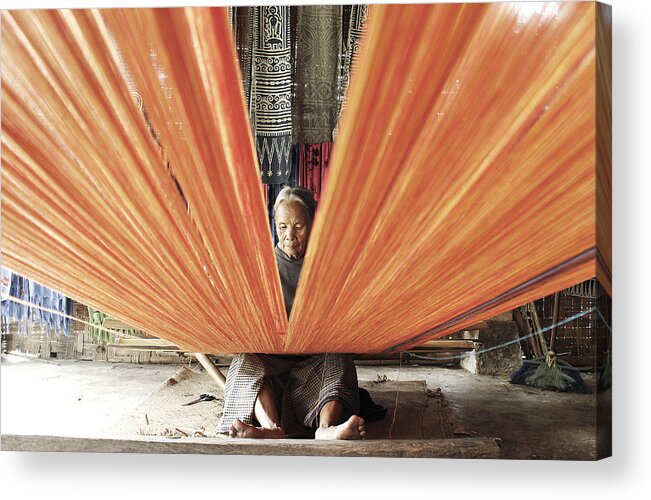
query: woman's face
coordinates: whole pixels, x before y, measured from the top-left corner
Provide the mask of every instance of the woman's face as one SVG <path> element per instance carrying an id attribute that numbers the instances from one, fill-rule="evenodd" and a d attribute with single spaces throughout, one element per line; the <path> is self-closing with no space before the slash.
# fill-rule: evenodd
<path id="1" fill-rule="evenodd" d="M 291 259 L 298 259 L 304 257 L 311 229 L 312 222 L 306 208 L 298 202 L 292 201 L 285 201 L 280 204 L 276 211 L 275 218 L 276 229 L 279 240 L 280 249 L 284 251 Z"/>

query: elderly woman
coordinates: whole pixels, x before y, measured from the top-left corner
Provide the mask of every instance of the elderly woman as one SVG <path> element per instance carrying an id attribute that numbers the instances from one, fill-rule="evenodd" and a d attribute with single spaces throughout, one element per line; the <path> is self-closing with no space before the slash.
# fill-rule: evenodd
<path id="1" fill-rule="evenodd" d="M 224 413 L 217 431 L 235 437 L 265 438 L 312 437 L 319 439 L 359 439 L 365 437 L 364 420 L 357 415 L 360 409 L 360 397 L 355 366 L 350 356 L 338 354 L 324 354 L 305 356 L 257 354 L 237 354 L 231 363 L 226 380 Z M 291 310 L 312 226 L 316 205 L 313 195 L 307 189 L 296 187 L 284 187 L 279 194 L 274 204 L 274 218 L 279 241 L 275 251 L 286 309 L 288 316 Z"/>

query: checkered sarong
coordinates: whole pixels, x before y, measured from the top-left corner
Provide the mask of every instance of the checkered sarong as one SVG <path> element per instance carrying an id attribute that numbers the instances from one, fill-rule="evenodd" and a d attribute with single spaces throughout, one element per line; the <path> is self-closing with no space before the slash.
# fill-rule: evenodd
<path id="1" fill-rule="evenodd" d="M 311 356 L 303 360 L 264 354 L 237 354 L 231 363 L 226 380 L 224 412 L 220 423 L 217 429 L 217 433 L 227 433 L 235 417 L 248 424 L 254 424 L 254 404 L 263 383 L 270 384 L 276 395 L 276 401 L 281 421 L 280 426 L 288 437 L 314 437 L 314 432 L 318 424 L 317 418 L 323 405 L 329 401 L 334 400 L 343 403 L 345 418 L 358 413 L 360 408 L 358 383 L 356 370 L 351 356 L 339 354 L 322 354 Z"/>

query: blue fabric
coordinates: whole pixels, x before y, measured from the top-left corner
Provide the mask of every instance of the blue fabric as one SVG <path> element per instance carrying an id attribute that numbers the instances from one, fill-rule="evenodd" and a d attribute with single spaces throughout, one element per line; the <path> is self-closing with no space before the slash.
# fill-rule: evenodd
<path id="1" fill-rule="evenodd" d="M 57 293 L 58 300 L 57 305 L 57 311 L 62 314 L 62 315 L 57 315 L 56 318 L 57 322 L 56 323 L 56 330 L 58 334 L 65 334 L 67 335 L 65 327 L 65 318 L 63 314 L 66 314 L 66 296 L 60 293 Z"/>
<path id="2" fill-rule="evenodd" d="M 38 306 L 43 307 L 43 291 L 44 287 L 36 282 L 33 282 L 34 288 L 32 294 L 32 298 L 31 302 Z M 33 309 L 33 319 L 39 321 L 41 327 L 44 328 L 45 324 L 44 312 L 38 309 Z"/>
<path id="3" fill-rule="evenodd" d="M 60 329 L 61 318 L 57 314 L 53 314 L 53 328 L 57 334 L 60 334 L 61 327 Z M 59 312 L 60 310 L 60 294 L 57 292 L 53 292 L 53 309 Z"/>
<path id="4" fill-rule="evenodd" d="M 12 281 L 12 273 L 9 269 L 1 268 L 1 293 L 2 297 L 5 297 L 9 295 Z M 1 305 L 1 314 L 9 319 L 10 316 L 9 311 L 10 307 L 13 307 L 13 302 L 4 298 Z"/>
<path id="5" fill-rule="evenodd" d="M 9 296 L 15 297 L 19 297 L 19 285 L 18 281 L 20 276 L 13 274 L 11 280 L 9 292 Z M 10 300 L 7 309 L 7 315 L 9 319 L 16 319 L 17 311 L 17 304 Z"/>
<path id="6" fill-rule="evenodd" d="M 52 290 L 44 287 L 42 291 L 42 307 L 50 309 L 52 306 L 51 302 L 52 298 Z M 53 327 L 53 314 L 47 311 L 43 311 L 43 321 L 45 325 L 49 328 Z"/>
<path id="7" fill-rule="evenodd" d="M 29 299 L 30 304 L 34 305 L 38 305 L 37 283 L 33 280 L 29 280 L 29 289 L 28 293 Z M 40 311 L 36 308 L 29 306 L 29 318 L 31 323 L 39 321 Z"/>
<path id="8" fill-rule="evenodd" d="M 29 280 L 21 276 L 16 275 L 17 279 L 16 293 L 16 297 L 24 301 L 29 301 Z M 25 304 L 15 304 L 14 314 L 17 320 L 29 320 L 29 306 Z M 28 332 L 28 321 L 24 321 L 22 324 L 22 333 L 26 335 Z"/>
<path id="9" fill-rule="evenodd" d="M 34 281 L 23 277 L 7 269 L 2 268 L 2 295 L 14 297 L 29 302 L 35 306 L 53 309 L 61 313 L 71 315 L 73 302 L 64 295 L 54 291 Z M 7 299 L 2 301 L 2 314 L 10 321 L 19 321 L 24 320 L 21 333 L 27 334 L 29 325 L 38 321 L 43 328 L 54 329 L 57 334 L 70 335 L 70 320 L 54 313 L 43 311 L 35 307 L 31 307 L 27 304 L 19 304 Z"/>
<path id="10" fill-rule="evenodd" d="M 65 313 L 71 317 L 73 313 L 73 301 L 65 296 Z M 71 332 L 71 322 L 70 318 L 64 318 L 64 332 L 66 336 L 69 336 Z"/>

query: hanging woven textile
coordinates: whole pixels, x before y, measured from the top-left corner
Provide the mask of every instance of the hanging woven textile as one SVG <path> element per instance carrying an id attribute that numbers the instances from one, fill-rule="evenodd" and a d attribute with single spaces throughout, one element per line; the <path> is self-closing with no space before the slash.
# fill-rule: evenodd
<path id="1" fill-rule="evenodd" d="M 352 63 L 360 45 L 360 40 L 364 30 L 367 6 L 298 6 L 289 8 L 289 35 L 291 72 L 290 81 L 292 91 L 289 102 L 292 112 L 291 143 L 296 144 L 316 143 L 332 141 L 333 131 L 336 126 L 345 89 L 341 85 L 347 86 Z M 253 7 L 231 7 L 229 11 L 242 77 L 243 90 L 250 110 L 253 130 L 259 130 L 260 104 L 256 105 L 255 91 L 259 81 L 278 79 L 278 75 L 268 72 L 261 72 L 252 63 L 252 53 L 264 43 L 264 30 L 260 28 L 259 17 L 270 13 Z M 269 86 L 268 99 L 286 104 L 287 86 L 279 84 L 273 89 Z M 270 182 L 268 169 L 263 178 L 264 183 L 286 182 L 287 178 L 278 179 L 273 170 Z M 266 155 L 270 150 L 269 141 L 264 141 L 265 146 L 258 152 Z M 261 164 L 267 161 L 266 157 L 260 156 Z M 286 83 L 287 74 L 283 74 L 281 80 Z M 275 65 L 278 57 L 270 60 Z M 269 113 L 276 110 L 268 108 Z"/>
<path id="2" fill-rule="evenodd" d="M 336 125 L 339 108 L 338 98 L 340 51 L 342 36 L 342 6 L 327 5 L 329 6 L 298 6 L 297 11 L 296 86 L 295 121 L 295 142 L 300 144 L 328 142 L 332 140 L 332 132 Z"/>
<path id="3" fill-rule="evenodd" d="M 71 308 L 72 301 L 65 296 L 54 291 L 32 280 L 19 275 L 2 267 L 2 314 L 7 322 L 15 321 L 19 323 L 18 333 L 26 335 L 30 332 L 31 327 L 38 323 L 41 328 L 49 328 L 58 334 L 70 335 L 69 322 L 64 317 Z M 42 309 L 53 309 L 53 313 Z M 17 298 L 20 302 L 11 301 Z"/>
<path id="4" fill-rule="evenodd" d="M 250 114 L 251 106 L 251 88 L 252 66 L 252 21 L 253 16 L 252 7 L 228 7 L 238 59 L 240 66 L 240 71 L 242 78 L 242 86 L 244 93 L 247 109 Z"/>
<path id="5" fill-rule="evenodd" d="M 324 142 L 315 144 L 301 144 L 298 148 L 298 185 L 309 189 L 314 195 L 316 201 L 318 201 L 325 185 L 329 171 L 328 168 L 333 147 L 333 142 Z"/>
<path id="6" fill-rule="evenodd" d="M 0 268 L 1 276 L 1 312 L 2 316 L 9 317 L 12 309 L 13 309 L 14 303 L 6 299 L 9 295 L 10 290 L 12 282 L 13 272 L 3 267 Z"/>
<path id="7" fill-rule="evenodd" d="M 346 98 L 351 76 L 354 72 L 355 66 L 357 62 L 362 40 L 367 26 L 367 21 L 369 5 L 353 5 L 343 10 L 346 14 L 343 21 L 345 26 L 344 35 L 342 39 L 340 62 L 340 75 L 338 103 L 339 108 L 338 113 L 338 119 L 346 103 Z M 334 132 L 335 138 L 337 134 L 338 126 L 336 126 Z"/>
<path id="8" fill-rule="evenodd" d="M 267 184 L 284 183 L 289 176 L 291 167 L 292 123 L 291 90 L 292 82 L 291 78 L 292 70 L 290 30 L 290 6 L 262 6 L 252 8 L 253 23 L 252 38 L 252 73 L 251 82 L 252 120 L 254 131 L 262 181 Z"/>

